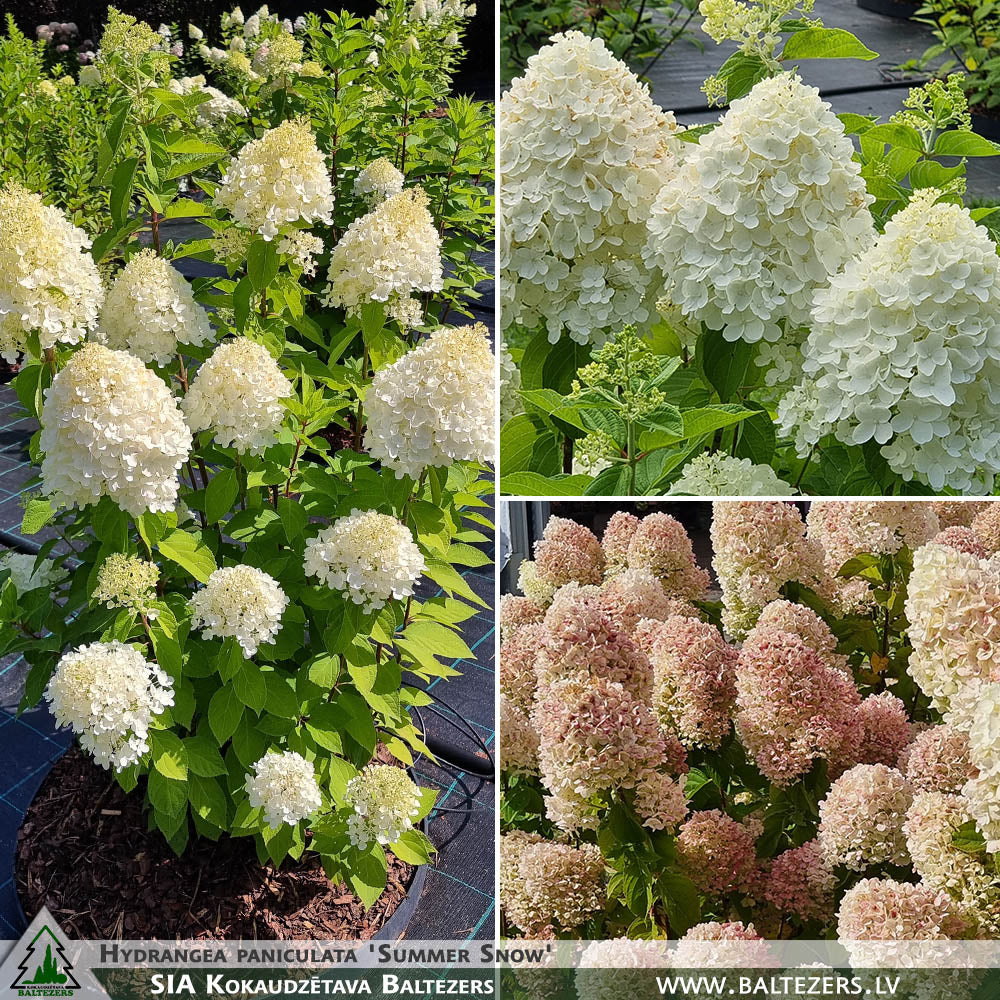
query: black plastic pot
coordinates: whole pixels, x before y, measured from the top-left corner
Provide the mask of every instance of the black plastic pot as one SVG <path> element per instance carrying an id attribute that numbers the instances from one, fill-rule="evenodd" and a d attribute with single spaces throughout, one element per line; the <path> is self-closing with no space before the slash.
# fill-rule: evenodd
<path id="1" fill-rule="evenodd" d="M 907 2 L 907 0 L 857 0 L 857 7 L 888 17 L 906 20 L 910 19 L 922 5 L 918 3 Z"/>

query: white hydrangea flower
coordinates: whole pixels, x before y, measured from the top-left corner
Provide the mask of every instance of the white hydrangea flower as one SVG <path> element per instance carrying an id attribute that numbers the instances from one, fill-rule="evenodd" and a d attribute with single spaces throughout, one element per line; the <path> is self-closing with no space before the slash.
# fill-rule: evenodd
<path id="1" fill-rule="evenodd" d="M 306 231 L 300 230 L 292 230 L 281 239 L 278 245 L 279 252 L 290 257 L 301 269 L 305 276 L 310 277 L 315 276 L 316 266 L 315 257 L 323 252 L 324 244 L 322 239 Z"/>
<path id="2" fill-rule="evenodd" d="M 490 348 L 487 329 L 482 323 L 458 328 L 442 327 L 391 365 L 377 371 L 365 399 L 367 422 L 364 447 L 400 478 L 405 474 L 416 479 L 425 468 L 447 466 L 456 461 L 488 462 L 494 459 L 496 450 L 494 357 Z"/>
<path id="3" fill-rule="evenodd" d="M 407 326 L 416 326 L 421 320 L 420 302 L 410 297 L 413 292 L 437 292 L 443 288 L 441 241 L 428 208 L 427 194 L 420 188 L 411 188 L 388 198 L 367 214 L 353 221 L 332 252 L 323 300 L 323 305 L 344 307 L 348 313 L 356 313 L 368 302 L 384 302 L 390 317 Z"/>
<path id="4" fill-rule="evenodd" d="M 183 96 L 196 92 L 209 95 L 209 99 L 199 104 L 196 110 L 197 122 L 202 125 L 211 126 L 220 124 L 230 117 L 246 117 L 247 111 L 243 105 L 220 90 L 207 84 L 204 76 L 199 75 L 192 77 L 184 77 L 171 80 L 167 86 L 173 92 Z"/>
<path id="5" fill-rule="evenodd" d="M 155 563 L 142 559 L 137 556 L 123 553 L 113 553 L 105 559 L 98 570 L 96 586 L 92 596 L 93 601 L 105 604 L 109 609 L 118 608 L 128 609 L 155 619 L 155 612 L 150 610 L 150 606 L 156 599 L 156 587 L 159 577 L 159 570 Z"/>
<path id="6" fill-rule="evenodd" d="M 726 340 L 776 341 L 783 335 L 779 320 L 801 325 L 809 321 L 813 290 L 824 286 L 851 257 L 871 246 L 875 232 L 868 207 L 874 199 L 868 195 L 845 128 L 815 88 L 804 85 L 797 76 L 785 73 L 761 81 L 744 97 L 734 101 L 716 129 L 704 135 L 685 160 L 676 176 L 664 186 L 650 213 L 646 260 L 663 272 L 671 300 L 687 315 L 723 332 Z"/>
<path id="7" fill-rule="evenodd" d="M 177 355 L 179 343 L 200 346 L 214 339 L 214 332 L 205 309 L 195 301 L 190 284 L 170 263 L 150 249 L 146 249 L 133 256 L 117 277 L 105 300 L 99 319 L 99 336 L 104 344 L 116 350 L 128 350 L 143 361 L 166 365 Z"/>
<path id="8" fill-rule="evenodd" d="M 59 209 L 44 205 L 40 196 L 12 181 L 0 188 L 0 355 L 10 363 L 16 363 L 26 344 L 27 335 L 37 330 L 42 349 L 52 348 L 57 343 L 74 344 L 80 342 L 95 324 L 104 292 L 96 266 L 88 251 L 92 243 L 83 230 L 73 225 Z"/>
<path id="9" fill-rule="evenodd" d="M 230 211 L 237 222 L 257 232 L 266 240 L 274 238 L 285 225 L 301 221 L 309 223 L 324 222 L 331 225 L 334 200 L 328 168 L 308 124 L 301 119 L 287 121 L 247 144 L 229 165 L 214 199 L 215 204 Z"/>
<path id="10" fill-rule="evenodd" d="M 252 566 L 240 565 L 214 570 L 204 587 L 194 593 L 189 601 L 192 611 L 192 628 L 201 628 L 207 638 L 235 638 L 247 657 L 253 657 L 260 645 L 272 642 L 281 628 L 281 619 L 289 600 L 275 579 L 265 572 Z"/>
<path id="11" fill-rule="evenodd" d="M 328 587 L 340 592 L 356 604 L 363 605 L 366 613 L 382 608 L 388 600 L 405 598 L 414 594 L 414 586 L 426 567 L 422 556 L 414 541 L 409 528 L 392 516 L 376 512 L 353 509 L 349 515 L 339 518 L 305 543 L 304 568 L 306 576 L 315 576 Z"/>
<path id="12" fill-rule="evenodd" d="M 50 589 L 67 577 L 67 571 L 62 567 L 58 567 L 49 559 L 43 559 L 37 569 L 35 568 L 36 556 L 11 550 L 0 553 L 0 571 L 9 569 L 11 581 L 19 597 L 34 589 Z"/>
<path id="13" fill-rule="evenodd" d="M 658 192 L 674 173 L 683 148 L 672 113 L 663 111 L 650 100 L 648 89 L 624 63 L 613 57 L 601 40 L 574 31 L 557 35 L 529 60 L 526 75 L 515 80 L 500 100 L 500 292 L 503 324 L 533 328 L 544 324 L 553 343 L 565 332 L 577 342 L 601 344 L 628 323 L 643 328 L 656 319 L 655 302 L 662 290 L 662 281 L 648 269 L 641 254 L 649 210 Z"/>
<path id="14" fill-rule="evenodd" d="M 250 805 L 255 808 L 263 808 L 265 820 L 270 828 L 275 829 L 284 824 L 293 825 L 317 812 L 322 807 L 322 798 L 313 763 L 294 751 L 270 752 L 252 765 L 253 774 L 246 774 L 245 787 Z"/>
<path id="15" fill-rule="evenodd" d="M 238 337 L 222 343 L 202 365 L 181 404 L 193 432 L 211 429 L 216 442 L 223 447 L 233 446 L 240 454 L 259 454 L 275 443 L 285 412 L 280 400 L 293 394 L 293 388 L 265 347 L 245 337 Z"/>
<path id="16" fill-rule="evenodd" d="M 402 192 L 404 181 L 403 175 L 386 157 L 380 157 L 370 163 L 359 172 L 354 184 L 354 192 L 358 195 L 364 197 L 372 207 Z"/>
<path id="17" fill-rule="evenodd" d="M 102 85 L 103 79 L 100 69 L 95 65 L 88 64 L 81 66 L 78 77 L 78 83 L 83 86 L 92 87 L 96 87 Z"/>
<path id="18" fill-rule="evenodd" d="M 975 224 L 966 208 L 948 203 L 934 204 L 939 192 L 924 188 L 889 221 L 873 247 L 843 268 L 815 298 L 811 329 L 804 350 L 803 372 L 814 381 L 817 418 L 830 425 L 839 440 L 852 446 L 875 440 L 892 470 L 907 480 L 916 479 L 937 491 L 947 485 L 961 492 L 989 494 L 1000 463 L 1000 260 L 987 230 Z"/>
<path id="19" fill-rule="evenodd" d="M 981 681 L 1000 679 L 1000 580 L 1000 561 L 981 559 L 947 545 L 932 543 L 920 547 L 913 555 L 913 568 L 908 581 L 905 614 L 909 623 L 907 634 L 913 647 L 906 670 L 939 712 L 948 713 L 956 707 L 956 699 L 964 689 Z M 960 724 L 962 719 L 949 717 L 949 724 Z M 958 713 L 965 718 L 968 710 Z"/>
<path id="20" fill-rule="evenodd" d="M 500 422 L 502 427 L 510 418 L 524 411 L 524 406 L 519 393 L 521 385 L 521 376 L 520 371 L 507 347 L 505 341 L 501 340 L 499 351 L 500 383 Z"/>
<path id="21" fill-rule="evenodd" d="M 188 26 L 188 36 L 190 40 L 199 41 L 204 38 L 204 34 L 201 29 L 193 24 L 189 23 Z"/>
<path id="22" fill-rule="evenodd" d="M 413 827 L 415 818 L 419 815 L 421 802 L 419 790 L 402 768 L 389 765 L 371 764 L 348 782 L 345 793 L 345 802 L 355 810 L 348 820 L 348 832 L 353 845 L 364 851 L 373 840 L 382 845 L 392 844 Z"/>
<path id="23" fill-rule="evenodd" d="M 154 663 L 147 662 L 141 653 L 129 646 L 116 641 L 107 644 L 98 642 L 82 646 L 62 656 L 44 694 L 57 724 L 71 727 L 80 738 L 82 748 L 92 754 L 99 765 L 119 771 L 139 761 L 150 749 L 147 739 L 151 721 L 174 702 L 172 679 Z"/>
<path id="24" fill-rule="evenodd" d="M 189 456 L 193 440 L 176 400 L 165 383 L 131 354 L 88 342 L 72 356 L 45 393 L 39 446 L 44 455 L 41 467 L 43 489 L 57 505 L 86 506 L 107 495 L 131 515 L 174 510 L 178 491 L 177 472 Z"/>
<path id="25" fill-rule="evenodd" d="M 969 809 L 987 843 L 987 853 L 1000 854 L 1000 683 L 993 682 L 980 685 L 969 734 L 970 748 L 970 762 L 980 769 L 978 777 L 970 779 L 963 787 L 962 794 L 968 803 Z"/>
<path id="26" fill-rule="evenodd" d="M 792 496 L 798 493 L 792 485 L 780 479 L 770 466 L 755 464 L 748 459 L 740 459 L 721 453 L 703 453 L 686 464 L 670 492 L 675 495 L 712 496 Z"/>

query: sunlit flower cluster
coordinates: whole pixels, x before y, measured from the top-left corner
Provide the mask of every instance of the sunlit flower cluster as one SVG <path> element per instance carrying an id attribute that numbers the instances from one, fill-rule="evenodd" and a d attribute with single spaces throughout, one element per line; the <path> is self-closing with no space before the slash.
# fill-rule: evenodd
<path id="1" fill-rule="evenodd" d="M 421 798 L 419 790 L 403 768 L 389 765 L 370 764 L 348 782 L 344 797 L 345 803 L 354 809 L 347 822 L 351 841 L 363 851 L 372 841 L 387 846 L 393 843 L 414 826 L 414 822 L 420 814 Z"/>
<path id="2" fill-rule="evenodd" d="M 99 765 L 119 772 L 140 760 L 149 751 L 148 734 L 152 721 L 174 702 L 173 681 L 154 663 L 147 662 L 142 653 L 128 645 L 115 641 L 109 643 L 97 642 L 82 646 L 62 656 L 44 693 L 57 724 L 71 727 L 79 737 L 82 748 L 93 755 Z"/>
<path id="3" fill-rule="evenodd" d="M 389 316 L 405 327 L 415 327 L 423 322 L 423 312 L 419 299 L 412 297 L 414 292 L 438 292 L 443 286 L 441 240 L 429 210 L 427 194 L 420 188 L 409 188 L 389 197 L 367 214 L 355 219 L 334 248 L 331 255 L 323 302 L 327 305 L 344 307 L 349 314 L 359 314 L 367 303 L 383 303 Z"/>
<path id="4" fill-rule="evenodd" d="M 41 468 L 43 489 L 58 505 L 83 506 L 97 502 L 106 494 L 131 515 L 173 510 L 178 494 L 177 471 L 187 459 L 193 440 L 176 401 L 163 381 L 128 352 L 114 351 L 95 343 L 88 343 L 73 355 L 46 392 L 39 445 L 44 455 Z"/>
<path id="5" fill-rule="evenodd" d="M 842 865 L 860 872 L 870 865 L 883 863 L 906 864 L 909 860 L 903 828 L 903 822 L 912 800 L 912 788 L 899 770 L 880 764 L 857 764 L 834 781 L 819 807 L 820 821 L 817 839 L 824 858 L 830 866 Z"/>
<path id="6" fill-rule="evenodd" d="M 617 573 L 606 580 L 595 597 L 596 603 L 622 628 L 632 633 L 637 642 L 642 620 L 648 620 L 649 624 L 664 622 L 672 616 L 680 616 L 697 619 L 699 615 L 697 608 L 687 599 L 669 595 L 662 581 L 649 569 L 629 568 Z"/>
<path id="7" fill-rule="evenodd" d="M 868 248 L 874 236 L 868 195 L 845 128 L 816 90 L 788 72 L 759 81 L 747 95 L 733 102 L 718 127 L 707 133 L 684 159 L 676 176 L 664 185 L 651 210 L 646 255 L 649 265 L 662 271 L 671 301 L 688 317 L 700 320 L 732 341 L 778 341 L 782 335 L 781 320 L 795 326 L 809 322 L 813 291 L 822 287 L 856 254 Z"/>
<path id="8" fill-rule="evenodd" d="M 149 248 L 133 256 L 116 278 L 105 300 L 99 319 L 99 337 L 111 349 L 129 351 L 144 361 L 164 365 L 171 361 L 179 350 L 178 344 L 200 346 L 214 339 L 214 332 L 205 309 L 195 301 L 190 284 L 170 263 Z"/>
<path id="9" fill-rule="evenodd" d="M 766 628 L 793 634 L 803 641 L 803 643 L 818 654 L 827 666 L 849 673 L 846 657 L 837 653 L 837 640 L 827 623 L 815 612 L 806 606 L 782 599 L 771 602 L 764 607 L 757 620 L 756 629 L 762 630 Z"/>
<path id="10" fill-rule="evenodd" d="M 713 506 L 711 536 L 715 555 L 713 564 L 722 589 L 724 607 L 723 621 L 728 632 L 737 638 L 745 635 L 753 625 L 764 606 L 780 597 L 780 588 L 789 581 L 797 581 L 818 590 L 824 586 L 823 550 L 816 541 L 806 538 L 806 527 L 794 505 L 781 501 L 716 501 Z"/>
<path id="11" fill-rule="evenodd" d="M 457 461 L 494 462 L 496 447 L 494 358 L 484 324 L 466 326 L 439 328 L 396 362 L 377 371 L 365 399 L 367 428 L 364 447 L 399 477 L 408 475 L 416 480 L 425 469 L 448 466 Z"/>
<path id="12" fill-rule="evenodd" d="M 500 140 L 498 168 L 503 180 L 500 186 L 500 291 L 503 323 L 533 328 L 544 324 L 553 343 L 565 332 L 579 342 L 600 344 L 628 323 L 642 328 L 654 320 L 662 282 L 650 273 L 640 254 L 651 204 L 662 186 L 673 174 L 682 151 L 674 118 L 654 105 L 644 84 L 597 39 L 572 31 L 554 36 L 528 63 L 528 71 L 503 94 L 499 108 Z"/>
<path id="13" fill-rule="evenodd" d="M 79 343 L 95 325 L 104 292 L 96 266 L 88 251 L 92 243 L 83 230 L 73 225 L 59 208 L 44 205 L 40 196 L 30 192 L 15 182 L 9 182 L 0 189 L 0 356 L 11 363 L 16 363 L 30 333 L 37 332 L 42 349 L 52 348 L 56 343 Z"/>
<path id="14" fill-rule="evenodd" d="M 208 638 L 234 637 L 247 657 L 254 657 L 260 645 L 272 642 L 281 628 L 281 618 L 288 604 L 288 598 L 274 578 L 256 567 L 241 565 L 216 569 L 210 576 L 205 586 L 191 597 L 192 627 L 201 629 Z"/>
<path id="15" fill-rule="evenodd" d="M 230 211 L 237 223 L 258 233 L 266 240 L 271 240 L 287 225 L 299 222 L 315 223 L 319 222 L 332 223 L 333 195 L 329 171 L 310 128 L 303 120 L 289 119 L 245 145 L 227 168 L 215 197 L 216 204 Z"/>
<path id="16" fill-rule="evenodd" d="M 192 431 L 211 430 L 216 443 L 224 447 L 232 446 L 241 454 L 260 455 L 275 442 L 286 412 L 281 400 L 293 395 L 293 387 L 265 346 L 246 337 L 238 337 L 223 342 L 201 366 L 181 404 Z"/>
<path id="17" fill-rule="evenodd" d="M 245 117 L 248 111 L 236 100 L 214 87 L 207 84 L 204 75 L 169 80 L 168 89 L 182 96 L 194 93 L 207 95 L 208 99 L 199 103 L 196 108 L 196 117 L 199 124 L 209 127 L 221 125 L 229 118 Z"/>
<path id="18" fill-rule="evenodd" d="M 392 516 L 376 512 L 353 509 L 349 515 L 339 518 L 306 542 L 304 561 L 305 575 L 318 578 L 323 585 L 340 592 L 355 604 L 362 605 L 366 613 L 383 607 L 390 599 L 405 599 L 413 594 L 415 585 L 426 568 L 423 557 L 415 543 L 409 528 Z"/>
<path id="19" fill-rule="evenodd" d="M 874 246 L 848 262 L 816 296 L 802 369 L 813 382 L 816 414 L 840 441 L 853 446 L 875 441 L 892 470 L 907 480 L 916 479 L 938 492 L 946 485 L 955 490 L 989 494 L 1000 465 L 1000 422 L 996 405 L 1000 366 L 996 316 L 1000 303 L 1000 260 L 987 230 L 976 225 L 967 209 L 951 203 L 934 203 L 940 192 L 921 188 L 889 222 Z"/>
<path id="20" fill-rule="evenodd" d="M 313 763 L 294 751 L 275 752 L 271 751 L 252 765 L 253 774 L 246 774 L 245 787 L 251 807 L 263 809 L 265 821 L 272 830 L 285 824 L 292 825 L 315 814 L 322 807 L 322 797 L 316 777 Z"/>
<path id="21" fill-rule="evenodd" d="M 990 554 L 977 532 L 972 527 L 952 526 L 941 531 L 930 540 L 935 544 L 946 545 L 973 556 L 984 560 Z"/>
<path id="22" fill-rule="evenodd" d="M 540 623 L 545 616 L 545 609 L 531 601 L 527 597 L 511 594 L 505 594 L 500 597 L 498 616 L 502 637 L 507 638 L 512 637 L 515 631 L 526 625 Z"/>

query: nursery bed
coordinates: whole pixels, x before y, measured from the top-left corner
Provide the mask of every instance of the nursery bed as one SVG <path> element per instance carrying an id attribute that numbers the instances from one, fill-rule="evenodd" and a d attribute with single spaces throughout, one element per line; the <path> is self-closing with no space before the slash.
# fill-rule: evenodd
<path id="1" fill-rule="evenodd" d="M 146 832 L 141 797 L 126 796 L 110 776 L 74 747 L 56 763 L 27 811 L 17 851 L 17 884 L 22 905 L 31 914 L 46 904 L 67 932 L 76 938 L 293 939 L 372 938 L 405 898 L 416 869 L 389 855 L 387 889 L 367 914 L 358 898 L 343 886 L 331 886 L 315 854 L 301 863 L 259 866 L 252 838 L 227 839 L 216 844 L 201 839 L 178 859 L 158 831 Z"/>

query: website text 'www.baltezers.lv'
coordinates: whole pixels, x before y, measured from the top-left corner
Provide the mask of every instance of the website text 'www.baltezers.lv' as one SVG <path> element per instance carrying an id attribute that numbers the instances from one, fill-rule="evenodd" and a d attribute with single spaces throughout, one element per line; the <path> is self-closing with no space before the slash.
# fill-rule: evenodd
<path id="1" fill-rule="evenodd" d="M 900 980 L 899 976 L 879 976 L 864 979 L 839 975 L 826 975 L 791 974 L 764 976 L 736 975 L 656 976 L 657 987 L 661 995 L 683 997 L 706 997 L 752 996 L 761 998 L 782 997 L 848 997 L 871 996 L 892 997 L 896 995 Z"/>

